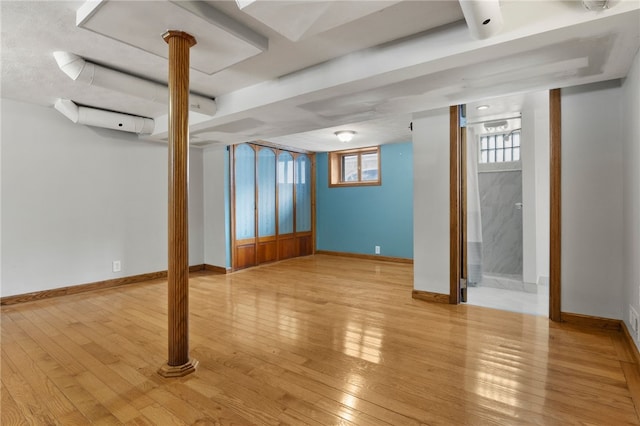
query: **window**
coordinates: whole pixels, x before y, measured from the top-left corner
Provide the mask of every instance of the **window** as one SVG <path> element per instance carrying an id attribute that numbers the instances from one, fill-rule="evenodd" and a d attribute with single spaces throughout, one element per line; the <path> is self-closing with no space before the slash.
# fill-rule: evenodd
<path id="1" fill-rule="evenodd" d="M 380 147 L 370 147 L 367 148 L 333 152 L 329 153 L 329 186 L 346 186 L 377 185 L 381 185 L 380 168 Z"/>
<path id="2" fill-rule="evenodd" d="M 481 136 L 480 139 L 480 151 L 479 164 L 492 163 L 513 162 L 520 161 L 520 131 L 515 131 L 510 133 Z"/>

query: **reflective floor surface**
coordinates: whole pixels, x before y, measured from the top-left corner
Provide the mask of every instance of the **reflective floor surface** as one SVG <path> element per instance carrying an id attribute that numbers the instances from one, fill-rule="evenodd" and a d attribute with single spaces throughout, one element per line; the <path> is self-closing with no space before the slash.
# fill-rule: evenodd
<path id="1" fill-rule="evenodd" d="M 167 284 L 162 280 L 2 307 L 1 423 L 47 425 L 124 424 L 128 425 L 301 424 L 326 425 L 448 425 L 585 424 L 618 425 L 639 423 L 632 397 L 639 387 L 638 368 L 620 332 L 591 330 L 549 322 L 546 318 L 466 305 L 435 304 L 411 299 L 413 266 L 409 265 L 320 255 L 295 259 L 226 275 L 195 273 L 190 280 L 190 353 L 200 363 L 195 373 L 179 379 L 163 379 L 155 371 L 167 361 Z"/>

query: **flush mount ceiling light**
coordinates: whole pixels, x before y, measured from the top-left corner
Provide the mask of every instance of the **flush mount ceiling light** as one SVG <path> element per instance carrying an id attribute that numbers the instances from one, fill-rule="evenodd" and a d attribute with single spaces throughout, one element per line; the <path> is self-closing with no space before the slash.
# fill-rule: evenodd
<path id="1" fill-rule="evenodd" d="M 346 143 L 351 141 L 356 133 L 355 131 L 347 130 L 343 130 L 335 132 L 335 134 L 341 142 Z"/>
<path id="2" fill-rule="evenodd" d="M 475 108 L 478 110 L 486 110 L 490 108 L 490 106 L 488 105 L 480 105 Z"/>
<path id="3" fill-rule="evenodd" d="M 583 0 L 582 3 L 585 8 L 589 10 L 595 11 L 607 9 L 609 8 L 609 0 Z"/>

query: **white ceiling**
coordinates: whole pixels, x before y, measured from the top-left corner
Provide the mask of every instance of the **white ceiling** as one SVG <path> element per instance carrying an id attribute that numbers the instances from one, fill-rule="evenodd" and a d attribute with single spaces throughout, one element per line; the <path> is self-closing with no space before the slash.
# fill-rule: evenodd
<path id="1" fill-rule="evenodd" d="M 192 68 L 191 91 L 217 99 L 218 111 L 214 117 L 192 114 L 191 134 L 194 145 L 239 143 L 258 139 L 309 150 L 327 151 L 346 148 L 332 133 L 345 127 L 358 133 L 348 147 L 354 147 L 411 140 L 408 126 L 413 112 L 526 92 L 624 77 L 640 44 L 640 0 L 614 0 L 610 9 L 602 12 L 587 12 L 578 1 L 501 1 L 505 26 L 499 34 L 483 41 L 470 38 L 458 1 L 293 1 L 245 0 L 246 7 L 241 11 L 235 1 L 210 1 L 190 4 L 192 8 L 221 12 L 241 28 L 268 39 L 268 50 L 209 75 Z M 110 37 L 76 26 L 76 12 L 85 2 L 0 1 L 1 25 L 2 97 L 50 106 L 59 98 L 70 99 L 79 104 L 155 118 L 156 128 L 150 139 L 166 140 L 167 106 L 104 89 L 79 85 L 58 69 L 52 53 L 59 50 L 71 52 L 93 62 L 158 82 L 167 82 L 167 59 L 151 52 L 157 45 L 144 50 Z M 140 22 L 152 16 L 144 7 L 156 12 L 168 6 L 166 2 L 117 2 L 122 13 L 110 24 L 119 29 L 142 28 Z M 212 46 L 205 34 L 192 34 L 203 42 L 193 56 L 224 55 L 224 46 Z M 168 12 L 152 21 L 172 22 Z M 164 43 L 158 33 L 157 44 Z"/>

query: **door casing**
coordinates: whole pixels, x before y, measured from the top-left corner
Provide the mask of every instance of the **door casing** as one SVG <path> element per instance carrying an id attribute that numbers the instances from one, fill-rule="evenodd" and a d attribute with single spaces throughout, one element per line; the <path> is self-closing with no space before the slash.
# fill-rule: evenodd
<path id="1" fill-rule="evenodd" d="M 466 141 L 464 129 L 460 128 L 460 106 L 450 106 L 450 285 L 449 304 L 460 304 L 460 280 L 466 277 L 466 252 L 464 248 L 466 244 L 466 191 L 464 175 L 466 157 L 464 150 Z M 549 318 L 553 321 L 561 322 L 561 94 L 560 89 L 549 90 L 549 108 L 550 120 L 549 124 L 550 156 L 550 209 Z"/>

